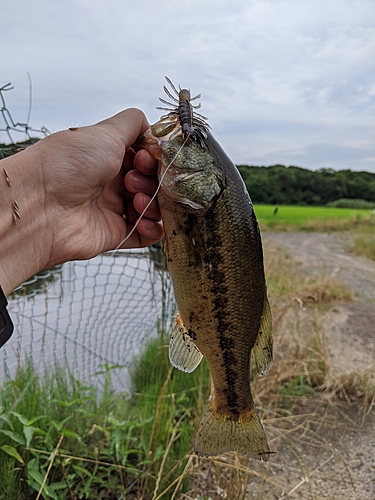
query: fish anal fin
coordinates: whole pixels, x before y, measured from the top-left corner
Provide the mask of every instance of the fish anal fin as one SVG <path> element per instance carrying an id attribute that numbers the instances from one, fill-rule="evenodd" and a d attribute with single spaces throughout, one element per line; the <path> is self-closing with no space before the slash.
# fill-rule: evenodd
<path id="1" fill-rule="evenodd" d="M 273 353 L 272 324 L 272 319 L 270 306 L 266 295 L 265 299 L 262 317 L 256 342 L 252 350 L 252 355 L 259 375 L 263 375 L 267 373 L 272 365 Z"/>
<path id="2" fill-rule="evenodd" d="M 194 440 L 194 450 L 198 455 L 213 456 L 229 451 L 236 451 L 242 454 L 267 461 L 270 453 L 265 432 L 258 416 L 255 407 L 235 418 L 230 416 L 221 414 L 216 411 L 212 401 L 206 409 L 199 423 L 197 431 Z"/>
<path id="3" fill-rule="evenodd" d="M 177 315 L 174 328 L 171 337 L 169 347 L 169 358 L 172 365 L 182 371 L 190 373 L 190 372 L 194 371 L 201 361 L 203 355 L 195 344 L 191 337 L 192 334 L 187 331 L 178 313 Z"/>

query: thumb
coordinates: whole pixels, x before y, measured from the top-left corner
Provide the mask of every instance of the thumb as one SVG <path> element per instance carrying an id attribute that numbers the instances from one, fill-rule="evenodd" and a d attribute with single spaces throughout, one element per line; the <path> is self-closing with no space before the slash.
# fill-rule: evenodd
<path id="1" fill-rule="evenodd" d="M 136 141 L 139 136 L 149 128 L 149 124 L 145 115 L 141 110 L 134 108 L 129 108 L 109 118 L 99 122 L 98 125 L 109 127 L 116 131 L 118 137 L 124 145 L 126 149 L 132 145 Z"/>

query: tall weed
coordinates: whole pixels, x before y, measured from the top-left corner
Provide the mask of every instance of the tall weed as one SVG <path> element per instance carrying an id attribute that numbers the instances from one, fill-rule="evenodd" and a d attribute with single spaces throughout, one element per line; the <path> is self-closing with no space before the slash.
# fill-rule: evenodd
<path id="1" fill-rule="evenodd" d="M 359 235 L 355 235 L 354 240 L 354 244 L 348 250 L 354 253 L 354 254 L 368 258 L 375 261 L 375 236 L 373 231 L 370 233 L 363 233 Z"/>
<path id="2" fill-rule="evenodd" d="M 66 370 L 56 369 L 40 377 L 30 361 L 20 368 L 14 380 L 8 380 L 0 390 L 0 498 L 12 500 L 33 500 L 37 498 L 82 500 L 130 498 L 150 500 L 188 498 L 232 498 L 243 499 L 254 498 L 248 486 L 256 481 L 260 490 L 272 488 L 280 493 L 288 488 L 271 475 L 272 467 L 231 453 L 210 459 L 195 457 L 192 453 L 192 438 L 210 392 L 210 376 L 204 360 L 192 374 L 186 374 L 171 367 L 168 357 L 168 315 L 165 308 L 158 335 L 134 361 L 130 370 L 131 387 L 130 396 L 115 394 L 110 387 L 111 367 L 103 367 L 107 376 L 105 388 L 101 392 L 74 379 Z M 305 478 L 311 473 L 300 450 L 303 443 L 329 448 L 319 433 L 321 403 L 334 404 L 337 398 L 362 398 L 370 409 L 375 402 L 375 385 L 372 371 L 338 376 L 328 357 L 322 308 L 328 308 L 338 301 L 352 299 L 351 292 L 331 275 L 305 276 L 286 252 L 267 245 L 265 261 L 274 326 L 275 359 L 271 371 L 262 379 L 252 372 L 252 390 L 270 441 L 271 450 L 276 452 L 286 446 Z M 164 294 L 169 297 L 167 282 Z M 309 404 L 311 400 L 315 402 L 311 411 Z"/>

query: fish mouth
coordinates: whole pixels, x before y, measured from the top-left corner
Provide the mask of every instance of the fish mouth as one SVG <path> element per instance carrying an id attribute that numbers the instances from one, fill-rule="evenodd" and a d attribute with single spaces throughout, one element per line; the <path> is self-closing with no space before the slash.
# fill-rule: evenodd
<path id="1" fill-rule="evenodd" d="M 165 115 L 158 121 L 149 127 L 153 136 L 158 138 L 164 141 L 168 141 L 177 136 L 182 136 L 182 130 L 180 122 L 178 118 L 170 115 Z"/>
<path id="2" fill-rule="evenodd" d="M 137 152 L 143 149 L 147 150 L 153 157 L 157 159 L 161 159 L 161 155 L 160 151 L 161 151 L 160 145 L 161 141 L 151 133 L 151 128 L 148 128 L 145 132 L 138 137 L 135 143 L 133 143 L 132 148 Z"/>
<path id="3" fill-rule="evenodd" d="M 150 153 L 159 163 L 158 175 L 160 192 L 163 192 L 165 196 L 169 198 L 174 202 L 192 209 L 198 211 L 206 208 L 206 206 L 175 194 L 170 188 L 177 182 L 181 183 L 188 182 L 201 171 L 191 170 L 181 172 L 180 168 L 175 168 L 172 164 L 167 167 L 163 164 L 162 157 L 162 144 L 169 141 L 172 136 L 182 135 L 180 128 L 179 121 L 174 121 L 171 125 L 170 120 L 163 119 L 153 125 L 142 134 L 132 146 L 135 151 L 144 149 Z M 167 122 L 167 129 L 164 125 L 164 122 Z M 158 136 L 161 132 L 165 135 Z"/>
<path id="4" fill-rule="evenodd" d="M 175 137 L 182 136 L 181 126 L 177 118 L 172 117 L 168 116 L 163 117 L 157 122 L 152 125 L 141 135 L 138 138 L 132 146 L 132 148 L 136 151 L 143 149 L 147 150 L 156 160 L 161 160 L 161 146 L 163 142 L 167 142 Z"/>

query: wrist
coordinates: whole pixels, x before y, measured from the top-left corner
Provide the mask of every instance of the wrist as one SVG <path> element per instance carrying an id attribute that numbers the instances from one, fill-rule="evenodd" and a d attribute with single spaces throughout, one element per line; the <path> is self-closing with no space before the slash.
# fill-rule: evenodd
<path id="1" fill-rule="evenodd" d="M 39 158 L 38 145 L 31 147 L 24 151 L 0 161 L 0 283 L 6 295 L 29 277 L 45 267 L 48 261 L 48 255 L 51 245 L 50 238 L 47 231 L 46 218 L 44 207 L 44 192 Z"/>

